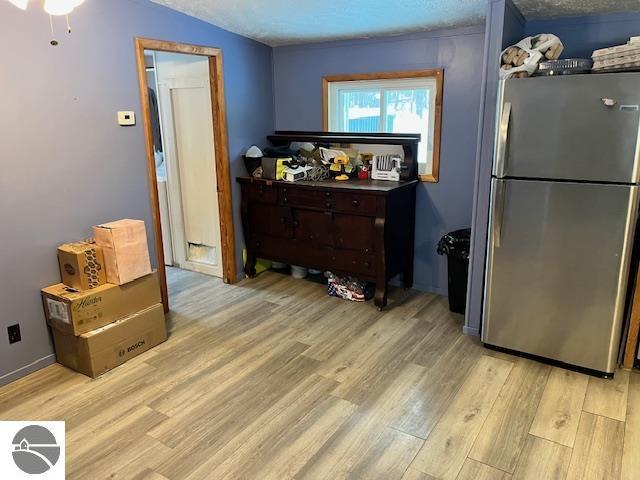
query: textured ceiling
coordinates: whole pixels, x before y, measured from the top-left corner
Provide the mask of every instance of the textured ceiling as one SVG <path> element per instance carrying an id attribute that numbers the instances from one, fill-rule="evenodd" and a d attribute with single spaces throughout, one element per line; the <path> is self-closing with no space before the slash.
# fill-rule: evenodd
<path id="1" fill-rule="evenodd" d="M 443 27 L 472 25 L 482 22 L 485 14 L 486 0 L 278 0 L 151 0 L 157 3 L 196 17 L 228 30 L 273 46 L 335 39 L 358 38 L 430 30 Z M 513 0 L 527 18 L 547 18 L 560 16 L 631 11 L 640 11 L 640 0 Z"/>
<path id="2" fill-rule="evenodd" d="M 527 19 L 559 17 L 562 16 L 574 16 L 603 13 L 610 13 L 640 11 L 640 0 L 514 0 L 519 9 Z"/>

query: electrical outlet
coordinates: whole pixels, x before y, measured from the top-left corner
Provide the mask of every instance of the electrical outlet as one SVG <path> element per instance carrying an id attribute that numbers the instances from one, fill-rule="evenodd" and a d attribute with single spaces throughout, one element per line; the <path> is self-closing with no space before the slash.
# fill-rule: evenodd
<path id="1" fill-rule="evenodd" d="M 20 328 L 19 324 L 15 324 L 8 327 L 7 327 L 9 342 L 11 344 L 21 341 L 21 337 Z"/>

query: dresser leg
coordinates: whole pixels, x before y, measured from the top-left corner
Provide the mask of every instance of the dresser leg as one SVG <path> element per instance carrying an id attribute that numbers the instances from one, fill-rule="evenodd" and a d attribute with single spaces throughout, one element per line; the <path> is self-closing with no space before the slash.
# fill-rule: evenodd
<path id="1" fill-rule="evenodd" d="M 256 259 L 255 255 L 253 255 L 248 252 L 247 251 L 246 263 L 245 261 L 244 270 L 246 275 L 250 278 L 252 278 L 256 276 L 256 270 L 255 268 L 257 259 Z"/>
<path id="2" fill-rule="evenodd" d="M 412 266 L 408 266 L 404 271 L 402 276 L 403 282 L 403 286 L 406 290 L 412 288 L 413 284 L 413 264 L 410 265 Z"/>
<path id="3" fill-rule="evenodd" d="M 387 282 L 380 282 L 376 284 L 376 288 L 374 298 L 374 302 L 380 312 L 387 304 Z"/>

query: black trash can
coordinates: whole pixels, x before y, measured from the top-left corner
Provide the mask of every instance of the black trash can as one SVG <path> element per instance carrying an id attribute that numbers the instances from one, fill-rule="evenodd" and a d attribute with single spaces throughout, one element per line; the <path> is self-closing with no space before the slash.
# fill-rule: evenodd
<path id="1" fill-rule="evenodd" d="M 449 306 L 451 311 L 456 313 L 465 314 L 469 258 L 471 229 L 467 228 L 451 232 L 442 237 L 437 246 L 437 253 L 441 255 L 447 254 L 448 259 L 448 292 Z"/>

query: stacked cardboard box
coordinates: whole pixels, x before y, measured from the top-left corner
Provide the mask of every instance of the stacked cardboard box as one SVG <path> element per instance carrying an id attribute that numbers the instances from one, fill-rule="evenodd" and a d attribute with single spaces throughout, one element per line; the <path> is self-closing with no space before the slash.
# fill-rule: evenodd
<path id="1" fill-rule="evenodd" d="M 166 330 L 157 272 L 151 271 L 144 222 L 127 219 L 94 227 L 95 243 L 81 242 L 63 245 L 58 249 L 58 253 L 62 282 L 42 290 L 43 302 L 47 321 L 52 330 L 57 359 L 59 363 L 90 376 L 95 377 L 119 365 L 166 340 Z"/>

